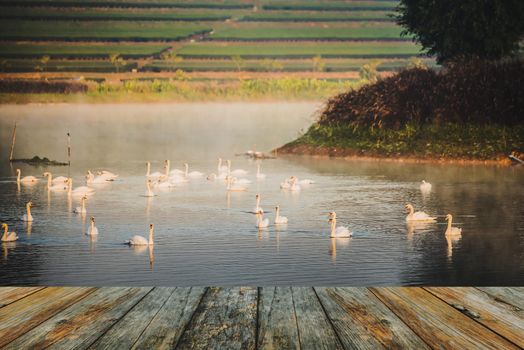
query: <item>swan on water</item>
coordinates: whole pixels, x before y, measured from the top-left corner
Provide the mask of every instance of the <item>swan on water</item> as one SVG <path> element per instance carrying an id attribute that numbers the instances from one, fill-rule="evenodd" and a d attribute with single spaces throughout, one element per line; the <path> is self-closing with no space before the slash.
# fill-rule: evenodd
<path id="1" fill-rule="evenodd" d="M 274 208 L 276 209 L 275 219 L 274 223 L 277 224 L 287 224 L 288 222 L 288 218 L 284 216 L 280 216 L 280 208 L 278 205 Z"/>
<path id="2" fill-rule="evenodd" d="M 8 226 L 6 223 L 2 223 L 2 229 L 4 229 L 4 232 L 1 238 L 1 241 L 4 242 L 12 242 L 18 240 L 19 237 L 18 236 L 14 231 L 12 232 L 8 232 Z"/>
<path id="3" fill-rule="evenodd" d="M 267 228 L 269 225 L 269 219 L 267 218 L 264 219 L 263 214 L 263 212 L 261 212 L 257 214 L 257 216 L 256 227 L 260 229 L 263 228 Z"/>
<path id="4" fill-rule="evenodd" d="M 232 185 L 232 179 L 229 175 L 227 178 L 226 176 L 227 185 L 226 190 L 229 191 L 238 191 L 236 192 L 243 191 L 247 191 L 247 187 L 236 185 Z"/>
<path id="5" fill-rule="evenodd" d="M 420 187 L 421 192 L 426 193 L 432 192 L 431 191 L 432 187 L 431 183 L 427 182 L 424 180 L 422 180 Z"/>
<path id="6" fill-rule="evenodd" d="M 50 181 L 53 185 L 62 184 L 66 184 L 68 180 L 68 178 L 64 176 L 53 177 L 51 172 L 45 172 L 44 171 L 43 176 L 48 178 L 48 182 Z"/>
<path id="7" fill-rule="evenodd" d="M 187 179 L 187 177 L 192 178 L 198 178 L 203 176 L 204 174 L 198 171 L 195 171 L 189 172 L 189 165 L 188 163 L 184 163 L 185 169 L 185 171 L 184 175 Z"/>
<path id="8" fill-rule="evenodd" d="M 297 180 L 299 180 L 295 177 L 294 176 L 291 182 L 289 190 L 291 191 L 295 191 L 297 192 L 301 190 L 301 186 L 299 184 L 298 186 Z"/>
<path id="9" fill-rule="evenodd" d="M 243 185 L 251 184 L 252 182 L 250 180 L 242 178 L 243 179 L 238 179 L 235 177 L 231 177 L 232 184 L 236 184 Z"/>
<path id="10" fill-rule="evenodd" d="M 78 187 L 73 190 L 73 182 L 72 178 L 69 178 L 68 183 L 68 194 L 74 196 L 86 196 L 94 194 L 94 190 L 86 186 L 82 186 Z"/>
<path id="11" fill-rule="evenodd" d="M 147 180 L 146 183 L 146 190 L 144 196 L 147 197 L 154 197 L 155 195 L 151 189 L 151 185 L 152 181 L 151 180 Z"/>
<path id="12" fill-rule="evenodd" d="M 308 185 L 313 184 L 316 182 L 310 179 L 302 179 L 304 180 L 299 180 L 297 183 L 300 185 Z"/>
<path id="13" fill-rule="evenodd" d="M 256 205 L 254 209 L 253 208 L 253 213 L 255 214 L 259 214 L 264 213 L 264 211 L 260 206 L 260 201 L 261 199 L 259 194 L 256 194 Z"/>
<path id="14" fill-rule="evenodd" d="M 453 227 L 452 226 L 452 220 L 453 218 L 451 214 L 447 214 L 446 216 L 447 222 L 448 220 L 447 228 L 445 232 L 445 235 L 448 236 L 457 236 L 461 235 L 462 230 L 461 228 Z"/>
<path id="15" fill-rule="evenodd" d="M 222 162 L 222 158 L 218 158 L 218 162 L 217 171 L 218 174 L 223 173 L 227 173 L 228 169 L 228 166 L 224 165 L 223 167 Z"/>
<path id="16" fill-rule="evenodd" d="M 214 173 L 209 174 L 206 178 L 206 179 L 210 181 L 215 181 L 217 179 L 217 175 Z"/>
<path id="17" fill-rule="evenodd" d="M 107 181 L 114 181 L 119 175 L 113 173 L 105 170 L 102 170 L 97 172 L 97 175 L 103 178 Z"/>
<path id="18" fill-rule="evenodd" d="M 87 199 L 87 196 L 83 196 L 81 199 L 81 205 L 80 207 L 76 207 L 73 211 L 73 213 L 80 214 L 86 214 L 86 208 L 85 203 Z"/>
<path id="19" fill-rule="evenodd" d="M 26 176 L 22 178 L 21 177 L 21 171 L 20 169 L 16 169 L 17 177 L 17 183 L 35 183 L 39 181 L 39 179 L 34 176 Z"/>
<path id="20" fill-rule="evenodd" d="M 65 181 L 61 181 L 54 184 L 53 182 L 51 173 L 47 172 L 43 174 L 45 175 L 43 176 L 47 176 L 47 187 L 48 191 L 64 191 L 68 190 L 68 182 L 67 177 Z"/>
<path id="21" fill-rule="evenodd" d="M 95 219 L 96 218 L 92 217 L 90 219 L 90 226 L 86 234 L 87 235 L 91 236 L 95 236 L 99 234 L 97 227 L 95 225 Z"/>
<path id="22" fill-rule="evenodd" d="M 27 222 L 31 222 L 33 221 L 33 217 L 31 214 L 31 208 L 33 205 L 31 201 L 29 201 L 26 205 L 26 214 L 24 214 L 21 218 L 21 220 Z"/>
<path id="23" fill-rule="evenodd" d="M 96 176 L 89 170 L 88 169 L 86 176 L 85 176 L 87 185 L 88 184 L 98 184 L 105 183 L 110 180 L 106 180 L 106 178 L 102 176 Z"/>
<path id="24" fill-rule="evenodd" d="M 146 162 L 146 169 L 147 169 L 146 173 L 146 177 L 150 179 L 155 180 L 159 178 L 162 174 L 163 173 L 159 172 L 150 173 L 151 168 L 151 164 L 148 160 L 148 162 Z"/>
<path id="25" fill-rule="evenodd" d="M 176 169 L 170 170 L 170 160 L 166 160 L 165 162 L 167 167 L 167 173 L 172 176 L 175 175 L 181 176 L 185 176 L 186 171 L 185 170 Z"/>
<path id="26" fill-rule="evenodd" d="M 427 214 L 427 213 L 420 211 L 414 212 L 414 207 L 410 204 L 409 203 L 405 205 L 405 207 L 409 212 L 406 217 L 406 221 L 409 222 L 413 221 L 426 222 L 436 222 L 436 217 L 432 217 Z"/>
<path id="27" fill-rule="evenodd" d="M 329 215 L 329 221 L 331 224 L 330 238 L 348 238 L 352 236 L 352 234 L 347 227 L 341 226 L 337 227 L 336 224 L 336 212 L 330 212 Z"/>
<path id="28" fill-rule="evenodd" d="M 266 175 L 262 173 L 260 173 L 260 171 L 261 165 L 259 161 L 257 164 L 257 169 L 256 176 L 257 180 L 262 180 L 266 178 Z"/>
<path id="29" fill-rule="evenodd" d="M 154 244 L 153 239 L 153 231 L 154 227 L 152 223 L 149 226 L 149 238 L 147 241 L 144 237 L 137 235 L 133 236 L 132 238 L 124 242 L 125 244 L 132 245 L 146 245 L 151 246 Z"/>
<path id="30" fill-rule="evenodd" d="M 248 171 L 247 171 L 243 169 L 239 169 L 231 170 L 231 161 L 229 160 L 227 160 L 228 169 L 228 173 L 229 175 L 238 176 L 244 176 L 248 174 Z"/>

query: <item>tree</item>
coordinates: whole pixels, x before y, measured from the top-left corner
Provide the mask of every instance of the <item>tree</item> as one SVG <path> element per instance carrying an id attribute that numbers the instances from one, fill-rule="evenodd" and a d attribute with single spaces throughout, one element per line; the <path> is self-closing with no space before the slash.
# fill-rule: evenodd
<path id="1" fill-rule="evenodd" d="M 368 63 L 364 64 L 360 69 L 359 74 L 361 80 L 371 83 L 374 83 L 378 81 L 379 74 L 377 68 L 382 63 L 378 60 L 373 60 Z"/>
<path id="2" fill-rule="evenodd" d="M 232 61 L 233 61 L 236 66 L 238 71 L 240 72 L 244 66 L 245 64 L 244 60 L 243 59 L 240 55 L 233 55 L 235 56 L 231 56 Z"/>
<path id="3" fill-rule="evenodd" d="M 402 35 L 413 35 L 415 41 L 419 42 L 429 55 L 436 55 L 438 63 L 465 58 L 497 59 L 519 52 L 519 42 L 524 34 L 524 0 L 401 0 L 397 9 L 398 13 L 395 17 L 398 24 L 404 27 Z"/>

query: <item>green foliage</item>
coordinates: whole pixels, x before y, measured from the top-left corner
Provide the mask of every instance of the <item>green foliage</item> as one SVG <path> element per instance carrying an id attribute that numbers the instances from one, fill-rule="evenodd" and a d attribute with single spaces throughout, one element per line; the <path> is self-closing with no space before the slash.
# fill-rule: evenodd
<path id="1" fill-rule="evenodd" d="M 120 66 L 121 67 L 122 67 L 126 65 L 126 63 L 124 59 L 117 53 L 116 53 L 108 55 L 111 62 L 115 67 L 116 68 L 116 72 L 119 73 Z"/>
<path id="2" fill-rule="evenodd" d="M 429 55 L 436 55 L 439 63 L 455 59 L 477 57 L 491 59 L 496 59 L 516 53 L 519 49 L 519 43 L 524 34 L 524 0 L 463 0 L 459 1 L 453 0 L 401 0 L 398 8 L 397 23 L 405 28 L 404 34 L 413 34 L 417 42 L 421 43 Z"/>
<path id="3" fill-rule="evenodd" d="M 379 75 L 377 68 L 381 63 L 381 62 L 377 60 L 373 60 L 373 61 L 367 63 L 362 66 L 359 72 L 360 79 L 365 83 L 373 83 L 377 82 Z"/>
<path id="4" fill-rule="evenodd" d="M 318 55 L 312 58 L 313 67 L 313 71 L 315 71 L 320 72 L 325 70 L 326 63 L 324 61 L 320 55 Z"/>

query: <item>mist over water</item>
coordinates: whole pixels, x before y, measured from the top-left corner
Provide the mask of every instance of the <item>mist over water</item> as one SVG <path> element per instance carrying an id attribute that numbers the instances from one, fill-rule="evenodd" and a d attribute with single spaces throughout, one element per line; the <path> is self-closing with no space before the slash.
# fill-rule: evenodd
<path id="1" fill-rule="evenodd" d="M 384 285 L 523 285 L 524 278 L 524 168 L 352 161 L 303 157 L 286 157 L 261 161 L 266 180 L 256 182 L 256 162 L 234 155 L 252 149 L 268 151 L 295 138 L 310 125 L 320 103 L 227 103 L 187 104 L 80 105 L 0 105 L 0 218 L 21 236 L 17 242 L 0 244 L 0 285 L 11 285 Z M 183 169 L 183 162 L 190 163 L 190 171 L 217 172 L 217 157 L 233 160 L 233 167 L 248 170 L 249 191 L 241 193 L 227 193 L 223 181 L 194 180 L 170 190 L 156 190 L 157 197 L 145 198 L 145 161 L 152 161 L 152 171 L 162 171 L 163 159 L 170 159 L 172 168 Z M 41 176 L 45 170 L 57 176 L 71 174 L 75 187 L 85 185 L 84 175 L 87 170 L 107 169 L 120 175 L 114 183 L 93 186 L 97 192 L 87 200 L 87 218 L 72 213 L 80 199 L 46 190 L 44 178 L 34 186 L 22 185 L 18 192 L 15 180 L 17 167 L 26 175 Z M 36 155 L 67 162 L 67 132 L 71 132 L 71 167 L 37 167 L 7 162 L 14 120 L 18 122 L 15 158 L 30 158 Z M 252 213 L 256 192 L 261 194 L 263 207 L 272 224 L 275 205 L 280 204 L 281 214 L 289 218 L 289 225 L 258 231 Z M 406 202 L 439 218 L 437 224 L 406 226 L 404 208 Z M 155 244 L 153 249 L 128 247 L 121 243 L 135 234 L 147 236 L 148 223 L 155 223 Z M 330 239 L 327 212 L 337 211 L 338 223 L 355 232 L 352 239 Z M 290 175 L 318 182 L 295 193 L 280 190 L 279 184 Z M 444 217 L 448 213 L 454 214 L 454 225 L 463 228 L 460 240 L 448 242 L 443 234 L 446 228 Z M 33 201 L 34 222 L 28 226 L 19 220 L 29 199 Z M 100 235 L 95 241 L 85 235 L 90 216 L 95 216 Z M 418 188 L 422 178 L 434 184 L 432 194 L 423 196 Z"/>

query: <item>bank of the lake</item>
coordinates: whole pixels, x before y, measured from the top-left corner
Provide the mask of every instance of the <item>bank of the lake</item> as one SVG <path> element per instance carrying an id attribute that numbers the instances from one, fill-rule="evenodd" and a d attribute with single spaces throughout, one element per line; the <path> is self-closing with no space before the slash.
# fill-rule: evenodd
<path id="1" fill-rule="evenodd" d="M 524 111 L 524 90 L 519 86 L 524 77 L 524 61 L 520 59 L 493 62 L 477 61 L 453 64 L 440 71 L 423 68 L 408 69 L 369 85 L 334 96 L 327 101 L 316 122 L 302 136 L 278 149 L 279 153 L 320 155 L 425 161 L 494 162 L 506 163 L 508 154 L 515 152 L 520 157 L 524 152 L 524 123 L 521 118 Z"/>

